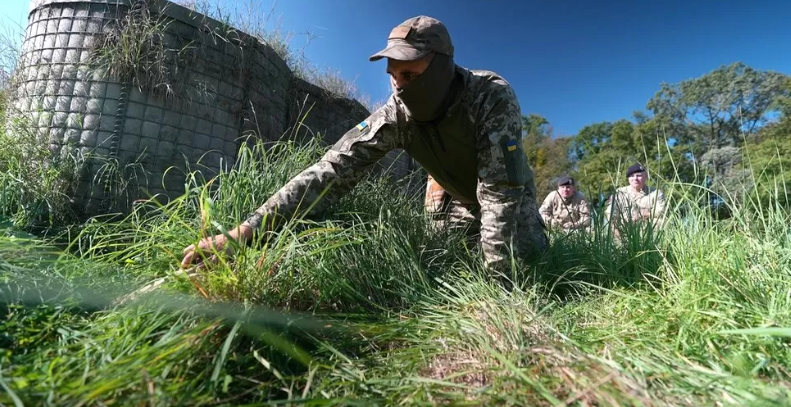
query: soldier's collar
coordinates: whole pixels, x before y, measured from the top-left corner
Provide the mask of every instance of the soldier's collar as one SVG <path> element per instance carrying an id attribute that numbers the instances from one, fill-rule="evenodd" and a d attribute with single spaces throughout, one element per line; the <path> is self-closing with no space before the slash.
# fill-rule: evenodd
<path id="1" fill-rule="evenodd" d="M 467 89 L 469 79 L 468 76 L 470 72 L 456 64 L 455 67 L 455 76 L 450 89 L 448 104 L 438 121 L 440 121 L 445 118 L 456 109 L 458 108 L 465 96 Z"/>

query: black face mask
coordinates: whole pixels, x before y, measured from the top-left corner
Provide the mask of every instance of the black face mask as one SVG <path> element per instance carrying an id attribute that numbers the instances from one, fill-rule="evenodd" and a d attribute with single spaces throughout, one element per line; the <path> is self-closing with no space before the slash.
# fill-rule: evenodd
<path id="1" fill-rule="evenodd" d="M 455 75 L 455 65 L 452 58 L 442 54 L 435 54 L 427 69 L 420 75 L 402 88 L 394 91 L 396 97 L 402 101 L 407 109 L 407 114 L 416 121 L 423 122 L 429 122 L 438 118 L 443 114 L 447 104 L 446 100 Z"/>

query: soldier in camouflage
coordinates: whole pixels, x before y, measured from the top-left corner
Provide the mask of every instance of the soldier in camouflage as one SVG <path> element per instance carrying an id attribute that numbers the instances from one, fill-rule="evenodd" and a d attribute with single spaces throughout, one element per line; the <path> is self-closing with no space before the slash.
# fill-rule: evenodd
<path id="1" fill-rule="evenodd" d="M 591 224 L 590 211 L 589 204 L 582 193 L 576 190 L 574 179 L 568 176 L 562 176 L 557 181 L 557 189 L 548 194 L 539 209 L 539 211 L 546 225 L 551 228 L 559 229 L 563 231 L 569 231 L 589 228 Z"/>
<path id="2" fill-rule="evenodd" d="M 322 211 L 347 193 L 376 162 L 393 149 L 405 149 L 430 175 L 426 196 L 438 197 L 432 213 L 451 222 L 476 225 L 486 265 L 493 271 L 504 271 L 509 267 L 511 254 L 525 259 L 546 249 L 548 242 L 543 223 L 538 212 L 534 179 L 522 148 L 521 109 L 511 86 L 495 72 L 469 70 L 453 63 L 454 48 L 447 30 L 439 20 L 425 16 L 418 16 L 402 22 L 390 32 L 386 48 L 370 57 L 371 62 L 387 57 L 387 69 L 394 92 L 385 104 L 344 135 L 319 161 L 296 176 L 271 197 L 247 219 L 229 234 L 233 239 L 249 240 L 254 230 L 262 227 L 271 230 L 297 214 Z M 225 235 L 201 240 L 197 249 L 204 250 L 225 245 Z M 192 245 L 184 250 L 183 267 L 196 260 L 196 246 Z"/>
<path id="3" fill-rule="evenodd" d="M 666 204 L 663 192 L 655 188 L 646 185 L 648 175 L 645 167 L 638 163 L 627 168 L 628 186 L 618 188 L 614 194 L 609 198 L 606 204 L 605 217 L 617 231 L 619 227 L 627 223 L 639 223 L 646 224 L 650 222 L 656 228 L 661 227 L 665 220 L 665 214 Z"/>

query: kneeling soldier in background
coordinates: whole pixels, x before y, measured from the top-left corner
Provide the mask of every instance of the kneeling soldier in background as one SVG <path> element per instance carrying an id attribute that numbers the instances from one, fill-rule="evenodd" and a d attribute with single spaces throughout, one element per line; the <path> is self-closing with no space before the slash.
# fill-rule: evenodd
<path id="1" fill-rule="evenodd" d="M 563 176 L 558 179 L 557 184 L 557 189 L 549 194 L 544 200 L 539 211 L 546 225 L 551 228 L 561 229 L 566 231 L 589 228 L 591 224 L 590 207 L 582 192 L 576 191 L 574 179 L 568 176 Z"/>
<path id="2" fill-rule="evenodd" d="M 612 223 L 616 230 L 624 224 L 633 222 L 646 224 L 651 223 L 655 228 L 659 228 L 664 224 L 666 203 L 663 192 L 654 187 L 647 186 L 648 174 L 645 167 L 638 163 L 629 167 L 626 173 L 629 185 L 618 188 L 608 201 L 606 205 L 606 220 Z"/>

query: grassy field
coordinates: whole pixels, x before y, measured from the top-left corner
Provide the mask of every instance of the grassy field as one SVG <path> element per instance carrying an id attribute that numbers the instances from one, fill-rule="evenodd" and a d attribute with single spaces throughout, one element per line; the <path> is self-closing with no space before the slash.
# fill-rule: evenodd
<path id="1" fill-rule="evenodd" d="M 732 218 L 719 221 L 692 205 L 702 192 L 686 185 L 674 185 L 671 221 L 661 233 L 631 228 L 618 244 L 600 227 L 588 235 L 553 236 L 552 248 L 535 264 L 514 264 L 515 289 L 507 291 L 486 275 L 475 247 L 466 247 L 463 236 L 430 230 L 417 200 L 386 180 L 368 179 L 320 219 L 295 220 L 286 227 L 189 278 L 177 272 L 182 247 L 237 223 L 293 175 L 319 157 L 323 150 L 319 143 L 300 147 L 284 143 L 265 150 L 262 145 L 242 149 L 236 167 L 209 183 L 196 172 L 185 195 L 163 207 L 144 202 L 124 220 L 96 219 L 40 238 L 20 231 L 12 222 L 21 206 L 4 208 L 6 219 L 0 226 L 0 400 L 3 405 L 344 405 L 752 406 L 791 405 L 791 275 L 791 238 L 788 209 L 746 202 L 732 208 Z M 5 203 L 19 202 L 12 170 L 0 177 Z M 161 287 L 131 299 L 122 297 L 159 278 Z"/>

